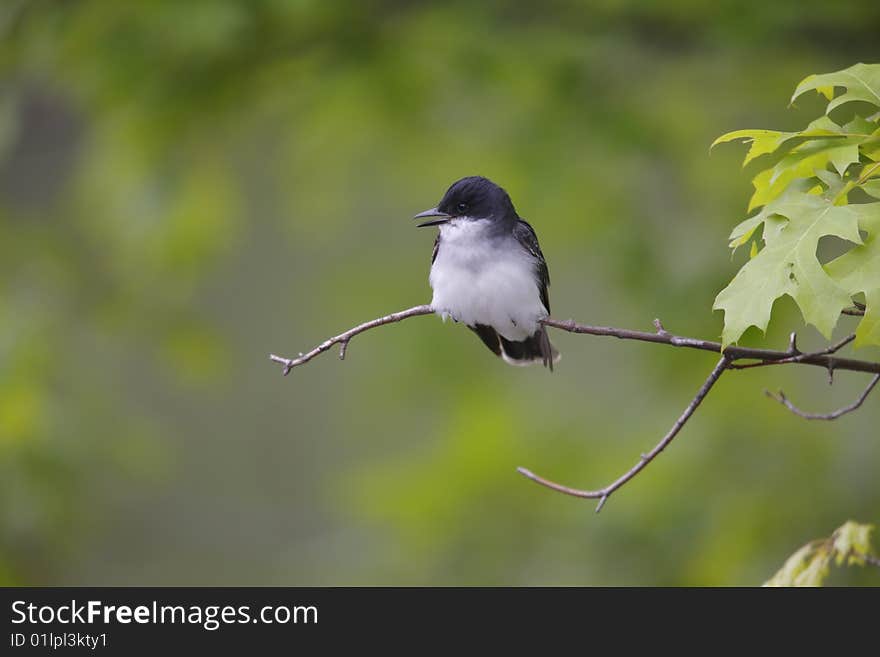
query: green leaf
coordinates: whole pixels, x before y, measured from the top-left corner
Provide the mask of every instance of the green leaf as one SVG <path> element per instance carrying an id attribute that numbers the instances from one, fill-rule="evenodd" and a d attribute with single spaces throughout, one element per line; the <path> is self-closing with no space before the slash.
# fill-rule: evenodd
<path id="1" fill-rule="evenodd" d="M 819 170 L 815 172 L 816 176 L 822 183 L 825 187 L 826 191 L 826 197 L 834 199 L 841 191 L 845 185 L 843 179 L 839 174 L 829 170 Z"/>
<path id="2" fill-rule="evenodd" d="M 725 143 L 738 139 L 744 139 L 751 144 L 748 152 L 743 162 L 743 167 L 756 157 L 774 152 L 784 141 L 794 136 L 796 133 L 767 130 L 744 129 L 727 133 L 717 138 L 711 145 L 710 149 L 721 143 Z"/>
<path id="3" fill-rule="evenodd" d="M 757 228 L 764 222 L 764 216 L 760 213 L 745 220 L 735 227 L 730 236 L 730 248 L 734 249 L 747 243 Z"/>
<path id="4" fill-rule="evenodd" d="M 865 556 L 871 552 L 871 534 L 874 526 L 867 524 L 860 524 L 850 520 L 836 530 L 832 536 L 832 545 L 835 552 L 835 562 L 838 566 L 845 565 L 865 565 Z"/>
<path id="5" fill-rule="evenodd" d="M 860 148 L 862 155 L 875 162 L 880 161 L 880 129 L 873 134 L 871 139 L 866 141 Z"/>
<path id="6" fill-rule="evenodd" d="M 748 327 L 755 326 L 766 332 L 774 302 L 786 293 L 798 303 L 805 321 L 814 325 L 826 338 L 830 336 L 842 309 L 851 304 L 851 298 L 846 287 L 827 274 L 815 255 L 820 237 L 832 235 L 860 245 L 859 220 L 867 206 L 835 206 L 823 197 L 804 193 L 801 189 L 791 189 L 750 220 L 753 230 L 763 222 L 765 247 L 744 265 L 733 280 L 716 298 L 713 308 L 725 312 L 722 341 L 725 346 L 737 341 Z"/>
<path id="7" fill-rule="evenodd" d="M 877 131 L 878 127 L 876 121 L 872 121 L 856 115 L 851 121 L 843 126 L 843 132 L 850 135 L 858 135 L 871 136 Z M 827 116 L 821 118 L 828 118 Z"/>
<path id="8" fill-rule="evenodd" d="M 792 104 L 801 95 L 809 90 L 816 90 L 825 95 L 829 100 L 826 110 L 826 114 L 846 103 L 856 101 L 862 101 L 870 103 L 876 106 L 880 106 L 880 64 L 869 64 L 859 63 L 843 70 L 826 74 L 807 76 L 797 87 L 791 99 Z M 831 87 L 845 87 L 845 92 L 839 96 L 833 98 L 828 92 Z"/>
<path id="9" fill-rule="evenodd" d="M 830 572 L 831 554 L 829 550 L 823 546 L 813 557 L 802 571 L 797 576 L 794 581 L 793 586 L 802 587 L 817 587 L 822 586 Z"/>
<path id="10" fill-rule="evenodd" d="M 787 560 L 783 566 L 771 579 L 763 584 L 767 587 L 815 587 L 822 586 L 830 571 L 830 566 L 833 554 L 832 548 L 827 541 L 809 543 L 798 550 Z"/>
<path id="11" fill-rule="evenodd" d="M 865 565 L 867 555 L 872 553 L 871 539 L 872 525 L 848 521 L 836 530 L 829 538 L 812 541 L 799 549 L 787 559 L 780 570 L 763 585 L 769 587 L 822 586 L 829 575 L 832 561 L 838 566 Z"/>
<path id="12" fill-rule="evenodd" d="M 793 149 L 790 153 L 782 158 L 773 168 L 762 171 L 752 180 L 755 190 L 748 206 L 749 210 L 762 206 L 776 198 L 786 189 L 793 180 L 813 177 L 831 164 L 842 176 L 850 164 L 859 162 L 859 144 L 867 138 L 861 137 L 849 137 L 837 140 L 819 140 L 806 142 Z"/>
<path id="13" fill-rule="evenodd" d="M 880 345 L 880 202 L 846 206 L 850 209 L 857 209 L 859 216 L 859 227 L 868 234 L 863 244 L 854 248 L 826 265 L 826 272 L 850 295 L 864 292 L 866 303 L 866 312 L 857 326 L 855 346 Z"/>
<path id="14" fill-rule="evenodd" d="M 810 123 L 805 130 L 793 132 L 786 132 L 758 129 L 747 129 L 730 132 L 719 137 L 710 145 L 710 150 L 719 144 L 741 139 L 751 144 L 743 163 L 743 167 L 756 158 L 762 155 L 773 153 L 788 142 L 792 142 L 797 138 L 819 138 L 842 137 L 851 132 L 843 128 L 826 116 L 822 116 Z"/>
<path id="15" fill-rule="evenodd" d="M 812 559 L 817 549 L 812 543 L 802 547 L 789 557 L 778 572 L 765 583 L 764 586 L 771 587 L 787 587 L 794 586 L 799 575 L 805 570 Z"/>
<path id="16" fill-rule="evenodd" d="M 859 177 L 859 181 L 866 181 L 875 178 L 880 178 L 880 162 L 873 162 L 865 165 Z"/>

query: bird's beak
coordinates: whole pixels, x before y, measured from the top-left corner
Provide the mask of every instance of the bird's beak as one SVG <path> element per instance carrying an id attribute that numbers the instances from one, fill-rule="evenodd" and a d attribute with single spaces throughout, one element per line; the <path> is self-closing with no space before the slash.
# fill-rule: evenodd
<path id="1" fill-rule="evenodd" d="M 428 220 L 418 224 L 417 227 L 423 227 L 437 225 L 445 223 L 452 219 L 451 215 L 441 212 L 436 208 L 432 208 L 414 216 L 413 219 L 423 219 L 428 218 Z"/>

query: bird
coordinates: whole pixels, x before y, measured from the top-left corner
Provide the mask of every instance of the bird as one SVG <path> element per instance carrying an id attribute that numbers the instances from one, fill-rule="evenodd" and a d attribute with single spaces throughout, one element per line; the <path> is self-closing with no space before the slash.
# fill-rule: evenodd
<path id="1" fill-rule="evenodd" d="M 493 353 L 511 365 L 529 365 L 540 363 L 552 370 L 560 355 L 551 343 L 542 320 L 550 316 L 549 288 L 550 282 L 549 270 L 533 227 L 519 216 L 508 193 L 489 179 L 481 176 L 469 176 L 454 182 L 445 193 L 437 206 L 415 215 L 413 219 L 422 220 L 418 227 L 437 226 L 439 230 L 434 242 L 429 280 L 433 293 L 431 307 L 444 321 L 449 318 L 467 325 Z"/>

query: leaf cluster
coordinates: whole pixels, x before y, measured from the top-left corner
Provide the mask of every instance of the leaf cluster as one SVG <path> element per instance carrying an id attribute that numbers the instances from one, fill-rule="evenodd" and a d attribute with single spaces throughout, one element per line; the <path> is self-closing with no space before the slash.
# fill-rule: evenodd
<path id="1" fill-rule="evenodd" d="M 874 528 L 871 524 L 860 524 L 853 521 L 849 521 L 835 530 L 830 537 L 813 541 L 803 546 L 787 559 L 782 568 L 767 581 L 764 586 L 782 587 L 787 586 L 822 586 L 829 575 L 832 563 L 837 566 L 864 566 L 868 560 L 876 559 L 872 554 L 871 535 Z"/>
<path id="2" fill-rule="evenodd" d="M 714 308 L 725 311 L 725 321 L 722 338 L 725 345 L 737 342 L 751 325 L 766 331 L 775 301 L 786 294 L 796 301 L 806 321 L 829 338 L 842 311 L 863 296 L 864 314 L 856 330 L 856 346 L 880 345 L 880 207 L 880 101 L 880 64 L 858 64 L 837 72 L 806 77 L 795 89 L 791 103 L 807 92 L 816 91 L 828 100 L 825 113 L 801 131 L 739 130 L 722 135 L 712 145 L 741 139 L 750 145 L 743 164 L 755 162 L 762 165 L 752 181 L 754 189 L 747 211 L 758 211 L 734 228 L 729 238 L 732 250 L 750 243 L 749 259 L 716 298 Z M 844 241 L 845 252 L 827 263 L 820 260 L 820 240 L 828 236 Z"/>

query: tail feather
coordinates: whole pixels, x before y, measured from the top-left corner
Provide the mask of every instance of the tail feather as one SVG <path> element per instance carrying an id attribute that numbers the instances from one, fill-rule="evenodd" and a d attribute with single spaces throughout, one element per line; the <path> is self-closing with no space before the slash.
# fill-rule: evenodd
<path id="1" fill-rule="evenodd" d="M 498 334 L 493 327 L 480 324 L 469 326 L 481 339 L 487 347 L 497 355 L 503 358 L 509 364 L 523 366 L 534 364 L 539 362 L 552 371 L 554 363 L 559 361 L 560 354 L 550 342 L 546 329 L 543 325 L 530 337 L 520 341 L 511 341 Z"/>
<path id="2" fill-rule="evenodd" d="M 498 356 L 501 356 L 502 351 L 501 350 L 500 338 L 495 329 L 490 326 L 479 324 L 472 326 L 468 326 L 471 330 L 475 332 L 489 349 Z"/>

